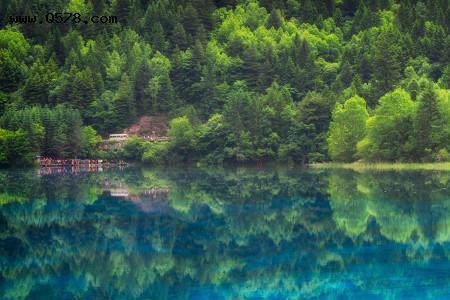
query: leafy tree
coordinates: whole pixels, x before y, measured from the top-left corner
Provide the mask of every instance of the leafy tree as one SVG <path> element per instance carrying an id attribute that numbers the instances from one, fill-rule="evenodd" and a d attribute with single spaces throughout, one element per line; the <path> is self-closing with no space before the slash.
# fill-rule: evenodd
<path id="1" fill-rule="evenodd" d="M 122 150 L 122 154 L 125 159 L 130 160 L 140 161 L 144 152 L 146 148 L 146 142 L 141 139 L 138 137 L 134 136 L 129 139 L 125 144 Z"/>
<path id="2" fill-rule="evenodd" d="M 184 117 L 179 117 L 172 120 L 169 125 L 169 129 L 168 134 L 170 138 L 170 147 L 174 153 L 178 154 L 181 160 L 190 161 L 193 157 L 191 156 L 195 147 L 197 143 L 197 137 L 194 129 L 189 120 L 186 116 L 182 116 Z"/>
<path id="3" fill-rule="evenodd" d="M 373 116 L 368 119 L 367 126 L 367 135 L 358 145 L 358 156 L 364 159 L 369 160 L 391 161 L 406 160 L 411 158 L 413 147 L 412 142 L 413 130 L 413 121 L 415 114 L 416 105 L 407 92 L 401 89 L 398 89 L 385 95 L 381 98 Z"/>
<path id="4" fill-rule="evenodd" d="M 22 64 L 18 60 L 14 58 L 10 51 L 0 48 L 0 91 L 7 92 L 12 92 L 17 90 L 24 78 L 24 69 Z"/>
<path id="5" fill-rule="evenodd" d="M 215 114 L 210 117 L 200 132 L 198 143 L 199 154 L 202 156 L 204 161 L 211 163 L 223 162 L 225 158 L 223 151 L 226 145 L 229 132 L 227 126 L 224 121 L 224 116 L 221 114 Z"/>
<path id="6" fill-rule="evenodd" d="M 94 157 L 97 151 L 97 146 L 98 144 L 101 140 L 101 136 L 98 135 L 95 129 L 91 126 L 83 126 L 81 130 L 81 147 L 80 156 L 88 158 L 89 157 Z"/>
<path id="7" fill-rule="evenodd" d="M 366 107 L 365 99 L 355 96 L 342 103 L 344 104 L 337 103 L 332 115 L 332 120 L 330 124 L 329 136 L 327 137 L 329 154 L 332 159 L 338 161 L 350 162 L 356 158 L 356 145 L 364 136 L 366 132 L 366 122 L 369 116 Z"/>
<path id="8" fill-rule="evenodd" d="M 11 131 L 0 129 L 0 165 L 27 165 L 32 164 L 37 153 L 32 150 L 23 132 L 19 130 L 17 131 Z"/>
<path id="9" fill-rule="evenodd" d="M 25 60 L 27 54 L 30 49 L 30 45 L 23 34 L 17 28 L 13 27 L 8 27 L 0 30 L 0 49 L 3 49 L 9 52 L 13 56 L 16 61 L 21 61 Z"/>
<path id="10" fill-rule="evenodd" d="M 160 142 L 156 143 L 151 143 L 146 147 L 145 151 L 142 156 L 142 162 L 146 164 L 153 165 L 159 164 L 168 160 L 167 154 L 168 152 L 168 143 L 166 142 Z"/>
<path id="11" fill-rule="evenodd" d="M 174 108 L 177 105 L 175 93 L 170 76 L 170 72 L 172 67 L 169 60 L 158 52 L 149 62 L 149 68 L 151 77 L 144 92 L 147 100 L 144 104 L 147 110 L 154 113 L 156 112 L 167 111 Z"/>

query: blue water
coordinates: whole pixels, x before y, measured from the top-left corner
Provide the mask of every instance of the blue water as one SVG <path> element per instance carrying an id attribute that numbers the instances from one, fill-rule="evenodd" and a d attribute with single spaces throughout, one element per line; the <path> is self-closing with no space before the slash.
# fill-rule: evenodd
<path id="1" fill-rule="evenodd" d="M 450 299 L 450 172 L 357 172 L 338 170 L 323 171 L 279 168 L 254 169 L 250 168 L 217 169 L 211 168 L 152 169 L 127 168 L 102 170 L 96 172 L 63 170 L 0 171 L 0 299 Z"/>

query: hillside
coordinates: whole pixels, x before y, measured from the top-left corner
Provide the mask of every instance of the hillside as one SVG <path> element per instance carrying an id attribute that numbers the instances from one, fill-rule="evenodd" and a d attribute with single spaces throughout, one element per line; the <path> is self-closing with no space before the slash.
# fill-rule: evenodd
<path id="1" fill-rule="evenodd" d="M 150 116 L 169 115 L 175 117 L 169 126 L 170 141 L 156 149 L 144 149 L 126 154 L 127 159 L 141 160 L 142 151 L 166 161 L 165 157 L 154 153 L 166 153 L 170 161 L 204 161 L 210 163 L 228 163 L 279 160 L 301 164 L 328 161 L 404 161 L 417 162 L 450 160 L 450 8 L 447 1 L 339 0 L 320 1 L 248 0 L 226 1 L 200 0 L 111 1 L 99 0 L 53 0 L 44 5 L 42 1 L 1 0 L 0 12 L 8 17 L 0 20 L 0 165 L 29 163 L 38 154 L 50 157 L 95 157 L 98 137 L 121 132 L 151 134 L 154 126 L 158 135 L 167 130 L 166 122 Z M 62 21 L 49 18 L 49 10 L 75 12 L 82 17 Z M 39 17 L 42 23 L 10 23 L 10 17 L 31 14 Z M 91 18 L 102 15 L 119 22 L 93 23 Z M 119 157 L 125 154 L 119 153 L 100 154 Z"/>
<path id="2" fill-rule="evenodd" d="M 122 134 L 123 133 L 127 134 L 131 136 L 136 135 L 140 137 L 152 136 L 159 137 L 163 137 L 167 136 L 168 123 L 169 119 L 167 115 L 160 114 L 158 115 L 153 115 L 143 116 L 135 123 L 131 126 L 123 130 Z"/>

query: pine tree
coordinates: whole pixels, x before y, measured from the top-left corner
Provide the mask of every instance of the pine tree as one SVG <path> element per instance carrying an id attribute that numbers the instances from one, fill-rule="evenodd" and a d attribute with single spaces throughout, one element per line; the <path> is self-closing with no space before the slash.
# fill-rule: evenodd
<path id="1" fill-rule="evenodd" d="M 75 158 L 79 156 L 82 149 L 82 136 L 81 138 L 82 121 L 79 112 L 76 110 L 68 110 L 65 115 L 67 127 L 66 128 L 67 132 L 65 134 L 66 138 L 67 136 L 66 155 L 69 157 L 75 157 Z"/>
<path id="2" fill-rule="evenodd" d="M 158 94 L 158 109 L 161 111 L 166 112 L 175 109 L 177 105 L 176 98 L 173 86 L 169 76 L 162 76 L 160 82 L 160 86 L 161 86 L 160 90 Z"/>
<path id="3" fill-rule="evenodd" d="M 206 29 L 207 31 L 211 30 L 215 22 L 214 17 L 214 11 L 216 7 L 213 0 L 193 0 L 192 3 L 198 13 L 199 19 L 200 17 L 201 22 Z"/>
<path id="4" fill-rule="evenodd" d="M 192 59 L 195 69 L 199 72 L 204 64 L 206 63 L 206 57 L 204 48 L 202 44 L 199 40 L 196 40 L 194 45 L 192 49 Z"/>
<path id="5" fill-rule="evenodd" d="M 165 35 L 164 30 L 161 24 L 162 23 L 157 22 L 153 25 L 150 37 L 152 48 L 161 52 L 162 52 L 166 51 L 168 46 L 166 41 L 165 39 Z"/>
<path id="6" fill-rule="evenodd" d="M 304 39 L 303 39 L 297 34 L 294 40 L 293 50 L 294 62 L 301 68 L 308 68 L 312 65 L 314 64 L 314 59 L 312 56 L 311 48 L 308 42 Z"/>
<path id="7" fill-rule="evenodd" d="M 195 68 L 192 55 L 190 50 L 185 52 L 179 51 L 177 47 L 172 57 L 172 67 L 170 71 L 170 77 L 174 87 L 178 95 L 183 95 L 184 101 L 188 103 L 192 103 L 196 101 L 193 97 L 192 85 L 199 81 L 199 74 Z"/>
<path id="8" fill-rule="evenodd" d="M 317 69 L 312 51 L 308 41 L 302 38 L 297 34 L 293 42 L 292 59 L 293 64 L 290 65 L 291 68 L 290 73 L 291 74 L 289 82 L 294 89 L 296 94 L 296 99 L 302 98 L 309 91 L 315 89 L 315 81 L 314 81 L 317 77 Z"/>
<path id="9" fill-rule="evenodd" d="M 57 76 L 57 67 L 55 63 L 52 59 L 44 65 L 42 63 L 40 59 L 34 62 L 24 86 L 23 90 L 22 95 L 24 99 L 27 103 L 34 104 L 49 105 L 49 92 L 53 87 L 56 82 Z"/>
<path id="10" fill-rule="evenodd" d="M 114 12 L 118 19 L 121 24 L 126 25 L 131 21 L 129 20 L 132 10 L 132 1 L 130 0 L 117 0 L 114 8 Z"/>
<path id="11" fill-rule="evenodd" d="M 64 47 L 61 38 L 61 34 L 59 29 L 53 28 L 52 32 L 48 40 L 48 48 L 49 46 L 51 52 L 54 53 L 54 56 L 56 63 L 61 64 L 64 62 Z"/>
<path id="12" fill-rule="evenodd" d="M 134 83 L 134 92 L 136 103 L 136 110 L 138 115 L 149 113 L 151 111 L 151 107 L 147 103 L 147 95 L 146 90 L 148 86 L 149 81 L 151 77 L 151 73 L 148 65 L 145 61 L 139 66 Z"/>
<path id="13" fill-rule="evenodd" d="M 440 120 L 441 118 L 438 106 L 438 101 L 436 93 L 432 84 L 428 83 L 419 98 L 414 127 L 415 131 L 414 134 L 414 138 L 416 145 L 416 151 L 417 159 L 429 159 L 429 156 L 439 150 Z"/>
<path id="14" fill-rule="evenodd" d="M 248 87 L 252 88 L 259 91 L 262 91 L 267 87 L 262 85 L 262 83 L 259 77 L 265 73 L 262 72 L 263 64 L 263 59 L 261 55 L 255 47 L 247 47 L 242 54 L 242 64 L 239 68 L 240 79 L 245 81 Z"/>
<path id="15" fill-rule="evenodd" d="M 177 23 L 174 28 L 172 32 L 172 37 L 171 37 L 173 45 L 181 50 L 185 50 L 188 46 L 188 39 L 184 28 L 182 24 L 181 23 Z"/>
<path id="16" fill-rule="evenodd" d="M 379 93 L 378 97 L 392 90 L 399 81 L 401 77 L 401 73 L 404 68 L 404 52 L 401 45 L 402 38 L 401 34 L 395 26 L 391 25 L 382 28 L 375 45 L 374 53 L 372 58 L 373 72 L 374 76 L 373 76 L 375 88 Z"/>
<path id="17" fill-rule="evenodd" d="M 283 18 L 280 10 L 278 9 L 273 9 L 270 14 L 268 20 L 267 18 L 266 27 L 269 27 L 267 28 L 273 27 L 276 29 L 277 29 L 281 26 L 283 22 Z"/>
<path id="18" fill-rule="evenodd" d="M 192 5 L 192 4 L 188 3 L 184 10 L 182 20 L 183 26 L 187 33 L 191 35 L 191 36 L 195 36 L 201 24 L 197 11 Z"/>
<path id="19" fill-rule="evenodd" d="M 120 127 L 125 127 L 135 121 L 136 115 L 136 109 L 134 96 L 131 82 L 128 75 L 124 73 L 119 84 L 118 91 L 116 92 L 114 100 L 115 104 L 115 110 L 118 119 L 117 124 Z"/>
<path id="20" fill-rule="evenodd" d="M 72 106 L 76 108 L 83 109 L 87 108 L 92 100 L 98 97 L 98 93 L 96 89 L 94 80 L 95 76 L 88 66 L 85 70 L 80 70 L 75 66 L 73 64 L 69 72 L 66 76 L 62 78 L 62 81 L 57 89 L 57 98 L 59 103 L 64 103 L 69 102 Z"/>

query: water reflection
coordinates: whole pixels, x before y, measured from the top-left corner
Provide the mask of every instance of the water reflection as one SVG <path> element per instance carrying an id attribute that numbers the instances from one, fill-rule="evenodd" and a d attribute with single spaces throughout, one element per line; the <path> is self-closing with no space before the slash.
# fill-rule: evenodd
<path id="1" fill-rule="evenodd" d="M 352 171 L 328 171 L 269 169 L 153 169 L 106 169 L 102 172 L 52 173 L 39 176 L 33 171 L 0 171 L 0 299 L 223 299 L 376 298 L 446 298 L 450 292 L 450 202 L 449 188 L 450 172 L 412 172 L 356 173 Z"/>

